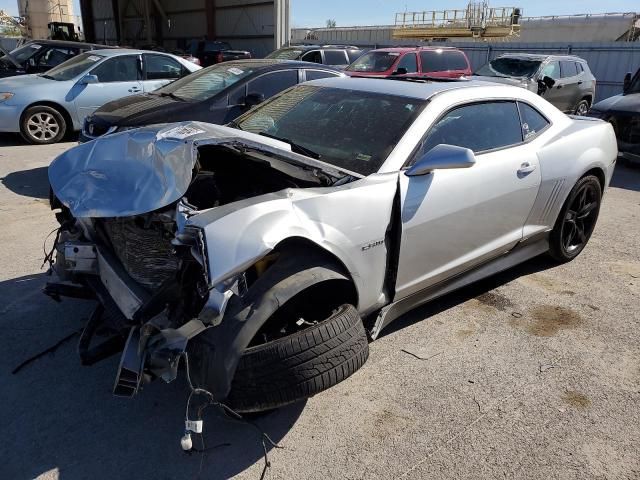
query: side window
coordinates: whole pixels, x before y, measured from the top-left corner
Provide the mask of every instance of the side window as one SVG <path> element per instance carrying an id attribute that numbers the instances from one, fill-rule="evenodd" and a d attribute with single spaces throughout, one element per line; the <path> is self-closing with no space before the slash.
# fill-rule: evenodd
<path id="1" fill-rule="evenodd" d="M 447 69 L 450 70 L 467 70 L 469 67 L 466 58 L 463 53 L 456 51 L 444 51 L 443 55 L 446 61 Z"/>
<path id="2" fill-rule="evenodd" d="M 319 70 L 310 70 L 305 70 L 306 74 L 306 79 L 307 81 L 325 78 L 330 78 L 335 77 L 340 75 L 336 72 L 325 71 Z"/>
<path id="3" fill-rule="evenodd" d="M 325 64 L 330 65 L 348 65 L 349 63 L 345 50 L 325 50 L 324 52 L 325 60 Z"/>
<path id="4" fill-rule="evenodd" d="M 469 148 L 476 153 L 521 143 L 523 139 L 521 125 L 517 107 L 515 102 L 506 101 L 496 102 L 476 103 L 455 108 L 443 116 L 429 131 L 420 150 L 420 154 L 424 154 L 439 144 L 447 144 Z"/>
<path id="5" fill-rule="evenodd" d="M 139 61 L 137 56 L 120 56 L 108 59 L 92 70 L 90 73 L 96 75 L 100 83 L 117 82 L 136 81 L 141 79 L 139 67 Z"/>
<path id="6" fill-rule="evenodd" d="M 266 99 L 292 86 L 297 84 L 298 76 L 297 70 L 287 70 L 285 71 L 279 71 L 265 74 L 250 82 L 247 90 L 248 94 L 255 93 L 262 93 Z"/>
<path id="7" fill-rule="evenodd" d="M 550 123 L 543 115 L 534 108 L 527 104 L 519 102 L 518 104 L 521 116 L 523 135 L 525 140 L 532 138 L 536 135 L 544 130 Z"/>
<path id="8" fill-rule="evenodd" d="M 561 61 L 560 64 L 561 70 L 561 74 L 562 78 L 573 77 L 577 75 L 576 63 L 572 61 Z"/>
<path id="9" fill-rule="evenodd" d="M 240 87 L 236 89 L 229 93 L 228 100 L 228 105 L 240 105 L 244 103 L 244 99 L 246 95 L 247 84 L 245 84 Z"/>
<path id="10" fill-rule="evenodd" d="M 63 48 L 50 48 L 43 54 L 39 58 L 37 62 L 37 66 L 42 67 L 47 67 L 52 68 L 67 60 L 71 58 L 77 54 L 77 49 L 75 52 L 73 49 Z"/>
<path id="11" fill-rule="evenodd" d="M 312 62 L 315 63 L 322 64 L 322 57 L 320 51 L 315 50 L 305 53 L 301 58 L 302 61 Z"/>
<path id="12" fill-rule="evenodd" d="M 173 79 L 181 78 L 183 69 L 181 64 L 172 58 L 167 56 L 161 55 L 145 54 L 144 57 L 146 73 L 146 80 Z"/>
<path id="13" fill-rule="evenodd" d="M 543 68 L 542 72 L 542 76 L 548 76 L 553 79 L 556 80 L 560 78 L 560 67 L 559 62 L 555 61 L 549 63 Z"/>
<path id="14" fill-rule="evenodd" d="M 575 65 L 576 65 L 577 73 L 579 74 L 584 72 L 584 69 L 582 63 L 578 62 L 576 62 Z"/>
<path id="15" fill-rule="evenodd" d="M 408 53 L 403 56 L 397 65 L 396 69 L 405 68 L 407 73 L 415 73 L 418 71 L 417 64 L 417 57 L 415 53 Z"/>

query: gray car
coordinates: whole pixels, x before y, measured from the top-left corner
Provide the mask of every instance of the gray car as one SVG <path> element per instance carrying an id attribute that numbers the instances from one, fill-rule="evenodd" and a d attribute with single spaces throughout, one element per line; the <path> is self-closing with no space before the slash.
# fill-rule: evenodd
<path id="1" fill-rule="evenodd" d="M 177 56 L 164 53 L 125 49 L 103 49 L 80 54 L 44 73 L 0 79 L 0 132 L 20 133 L 25 140 L 34 144 L 47 144 L 59 142 L 67 132 L 81 130 L 85 117 L 107 102 L 127 96 L 152 91 L 174 80 L 202 68 Z"/>
<path id="2" fill-rule="evenodd" d="M 595 226 L 603 193 L 611 178 L 617 155 L 615 135 L 610 123 L 588 118 L 569 118 L 541 97 L 524 89 L 481 82 L 438 82 L 335 78 L 300 84 L 250 110 L 227 127 L 195 122 L 145 127 L 103 137 L 68 150 L 50 164 L 49 177 L 54 195 L 51 201 L 61 225 L 50 259 L 61 281 L 47 285 L 48 295 L 99 299 L 82 335 L 79 350 L 84 364 L 123 351 L 113 393 L 133 396 L 143 382 L 157 377 L 173 380 L 182 360 L 194 392 L 242 411 L 257 411 L 274 408 L 315 394 L 345 379 L 361 366 L 368 357 L 367 335 L 374 340 L 391 321 L 410 309 L 484 277 L 546 252 L 562 263 L 573 259 L 584 249 Z M 91 347 L 95 331 L 112 332 L 107 344 Z"/>
<path id="3" fill-rule="evenodd" d="M 595 97 L 596 80 L 590 70 L 586 61 L 580 57 L 569 55 L 556 55 L 522 54 L 504 54 L 491 61 L 476 71 L 473 76 L 478 79 L 519 86 L 539 94 L 562 111 L 579 115 L 586 115 Z"/>

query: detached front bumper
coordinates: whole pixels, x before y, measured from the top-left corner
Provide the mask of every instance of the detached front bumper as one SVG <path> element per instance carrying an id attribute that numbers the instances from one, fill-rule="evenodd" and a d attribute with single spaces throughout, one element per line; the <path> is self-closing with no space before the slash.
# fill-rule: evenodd
<path id="1" fill-rule="evenodd" d="M 64 232 L 56 247 L 57 258 L 53 268 L 61 282 L 46 284 L 45 293 L 57 300 L 62 296 L 78 298 L 96 298 L 99 303 L 82 332 L 78 347 L 82 365 L 90 365 L 108 357 L 121 352 L 121 358 L 113 389 L 114 395 L 131 397 L 136 394 L 142 384 L 159 377 L 168 382 L 176 379 L 179 360 L 186 350 L 188 341 L 219 322 L 229 296 L 215 291 L 203 310 L 200 318 L 194 318 L 179 326 L 168 326 L 165 310 L 155 315 L 149 312 L 158 310 L 158 305 L 162 303 L 161 292 L 150 293 L 132 279 L 115 256 L 105 248 L 92 242 L 65 238 Z M 111 335 L 105 340 L 94 346 L 94 334 L 101 329 L 106 329 Z"/>

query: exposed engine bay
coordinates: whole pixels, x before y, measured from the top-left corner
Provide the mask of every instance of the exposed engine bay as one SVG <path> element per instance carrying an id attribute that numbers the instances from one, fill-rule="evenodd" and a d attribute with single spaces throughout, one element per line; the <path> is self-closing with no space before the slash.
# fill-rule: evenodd
<path id="1" fill-rule="evenodd" d="M 64 283 L 47 285 L 46 293 L 55 298 L 62 296 L 97 297 L 100 303 L 82 335 L 80 352 L 84 364 L 94 363 L 124 349 L 114 393 L 127 396 L 135 394 L 141 381 L 160 376 L 169 381 L 176 377 L 178 357 L 169 351 L 182 352 L 189 339 L 208 327 L 202 320 L 207 318 L 211 321 L 221 314 L 220 307 L 229 298 L 221 298 L 216 290 L 211 291 L 207 276 L 206 254 L 201 233 L 197 228 L 183 228 L 186 219 L 227 204 L 289 188 L 301 188 L 328 185 L 329 178 L 254 151 L 244 151 L 228 145 L 207 145 L 199 147 L 190 185 L 182 198 L 152 212 L 123 217 L 74 218 L 69 209 L 54 199 L 52 207 L 62 207 L 57 216 L 62 226 L 55 245 L 57 256 L 53 269 Z M 270 265 L 267 259 L 244 273 L 232 288 L 240 295 Z M 94 333 L 99 330 L 110 337 L 93 348 Z M 212 312 L 207 313 L 207 302 L 213 303 Z"/>

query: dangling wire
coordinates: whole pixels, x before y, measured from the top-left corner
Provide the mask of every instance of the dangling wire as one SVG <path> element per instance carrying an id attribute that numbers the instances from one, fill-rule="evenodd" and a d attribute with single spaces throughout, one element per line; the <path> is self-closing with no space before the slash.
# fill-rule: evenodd
<path id="1" fill-rule="evenodd" d="M 42 264 L 41 269 L 48 263 L 49 265 L 49 269 L 52 269 L 55 262 L 54 261 L 53 256 L 55 252 L 56 246 L 58 242 L 62 228 L 62 225 L 49 233 L 45 238 L 43 242 L 43 247 L 44 259 Z M 47 254 L 46 247 L 46 243 L 49 238 L 55 231 L 56 233 L 55 239 L 51 249 Z"/>
<path id="2" fill-rule="evenodd" d="M 230 417 L 235 420 L 246 424 L 254 428 L 261 436 L 261 442 L 263 450 L 264 466 L 259 480 L 264 480 L 267 471 L 271 466 L 268 456 L 267 442 L 271 447 L 280 449 L 284 448 L 272 440 L 267 433 L 262 430 L 257 424 L 248 420 L 225 404 L 217 401 L 211 393 L 205 389 L 194 387 L 190 375 L 189 361 L 187 352 L 183 352 L 181 356 L 184 358 L 187 382 L 191 391 L 188 397 L 185 414 L 185 421 L 189 420 L 189 411 L 191 400 L 194 395 L 204 395 L 208 400 L 197 409 L 198 420 L 201 420 L 204 410 L 211 406 L 215 406 L 219 408 Z M 204 442 L 204 436 L 200 433 L 201 442 L 203 446 L 201 453 L 204 453 L 207 449 Z M 227 444 L 222 444 L 211 448 L 216 448 Z M 201 462 L 200 469 L 202 468 L 202 460 Z"/>

